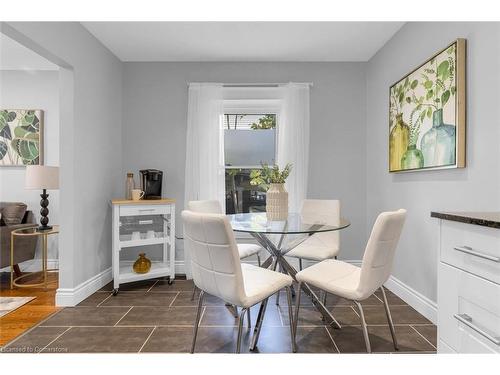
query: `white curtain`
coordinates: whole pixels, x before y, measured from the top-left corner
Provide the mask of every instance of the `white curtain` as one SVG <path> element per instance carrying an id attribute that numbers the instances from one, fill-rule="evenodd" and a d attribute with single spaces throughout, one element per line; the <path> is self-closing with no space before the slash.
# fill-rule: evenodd
<path id="1" fill-rule="evenodd" d="M 223 116 L 223 85 L 216 83 L 193 83 L 189 84 L 188 101 L 185 182 L 185 198 L 184 207 L 187 207 L 187 202 L 194 200 L 219 200 L 223 208 L 225 204 L 224 195 L 224 169 L 223 136 L 221 123 Z M 189 279 L 191 274 L 189 253 L 188 249 L 184 249 L 186 274 Z"/>
<path id="2" fill-rule="evenodd" d="M 308 83 L 290 83 L 284 86 L 284 99 L 282 112 L 278 130 L 278 139 L 277 162 L 281 169 L 288 163 L 292 163 L 293 167 L 292 172 L 286 182 L 285 186 L 289 194 L 289 212 L 299 212 L 303 200 L 307 198 L 309 150 L 309 130 L 310 126 L 309 89 L 310 87 Z"/>

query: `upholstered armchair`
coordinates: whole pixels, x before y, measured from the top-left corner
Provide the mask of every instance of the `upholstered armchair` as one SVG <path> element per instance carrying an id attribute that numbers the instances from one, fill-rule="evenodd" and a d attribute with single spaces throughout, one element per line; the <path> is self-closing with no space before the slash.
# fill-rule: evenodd
<path id="1" fill-rule="evenodd" d="M 21 223 L 8 225 L 5 223 L 4 218 L 0 218 L 0 268 L 9 267 L 10 263 L 11 235 L 12 231 L 16 229 L 36 226 L 36 221 L 33 212 L 27 210 L 22 218 Z M 14 269 L 16 274 L 20 274 L 20 270 L 17 264 L 34 258 L 38 236 L 21 236 L 15 238 L 14 255 Z M 7 205 L 18 204 L 12 202 L 0 202 L 0 213 Z"/>

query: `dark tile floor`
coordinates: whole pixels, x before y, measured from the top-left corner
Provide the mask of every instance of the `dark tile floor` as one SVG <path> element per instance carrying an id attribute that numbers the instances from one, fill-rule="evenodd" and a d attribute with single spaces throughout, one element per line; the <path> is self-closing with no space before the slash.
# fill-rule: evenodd
<path id="1" fill-rule="evenodd" d="M 65 308 L 4 347 L 3 352 L 159 352 L 184 353 L 189 351 L 196 310 L 196 300 L 191 302 L 192 281 L 178 280 L 171 286 L 164 280 L 160 279 L 121 286 L 118 296 L 111 295 L 112 285 L 107 285 L 74 308 Z M 297 335 L 298 353 L 365 353 L 365 348 L 358 313 L 354 305 L 349 301 L 332 296 L 328 296 L 327 305 L 342 326 L 340 330 L 326 326 L 308 298 L 303 296 Z M 221 300 L 212 296 L 206 296 L 196 348 L 196 352 L 234 353 L 237 331 L 237 321 Z M 388 290 L 387 294 L 395 324 L 401 352 L 424 353 L 436 353 L 436 328 L 433 324 Z M 279 307 L 275 303 L 275 296 L 269 301 L 257 352 L 272 353 L 291 353 L 289 323 L 286 296 L 282 292 Z M 373 352 L 378 353 L 394 352 L 391 338 L 380 296 L 376 294 L 363 302 Z M 247 352 L 253 330 L 244 329 L 242 352 Z M 252 328 L 257 317 L 258 305 L 251 309 Z"/>

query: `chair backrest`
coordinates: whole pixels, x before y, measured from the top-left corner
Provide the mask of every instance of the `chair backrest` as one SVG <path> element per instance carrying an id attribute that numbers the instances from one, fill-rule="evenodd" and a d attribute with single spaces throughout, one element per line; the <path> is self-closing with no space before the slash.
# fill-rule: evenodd
<path id="1" fill-rule="evenodd" d="M 302 220 L 313 223 L 319 221 L 323 221 L 327 224 L 332 225 L 339 225 L 340 221 L 340 200 L 335 200 L 307 199 L 303 201 L 301 210 Z M 331 257 L 336 256 L 340 247 L 339 231 L 333 231 L 329 232 L 321 232 L 314 234 L 314 237 L 318 239 L 332 250 Z"/>
<path id="2" fill-rule="evenodd" d="M 223 214 L 221 205 L 219 201 L 215 200 L 200 200 L 196 201 L 189 201 L 188 204 L 188 210 L 195 212 L 202 213 Z"/>
<path id="3" fill-rule="evenodd" d="M 239 254 L 232 229 L 225 215 L 217 214 L 198 213 L 185 210 L 182 214 L 184 229 L 184 239 L 185 247 L 190 255 L 193 279 L 195 284 L 198 288 L 227 302 L 240 306 L 245 297 L 243 279 Z"/>
<path id="4" fill-rule="evenodd" d="M 391 273 L 395 251 L 402 231 L 406 216 L 406 210 L 402 209 L 397 211 L 381 213 L 376 220 L 366 247 L 362 262 L 360 280 L 358 291 L 366 298 L 383 285 L 388 279 Z"/>

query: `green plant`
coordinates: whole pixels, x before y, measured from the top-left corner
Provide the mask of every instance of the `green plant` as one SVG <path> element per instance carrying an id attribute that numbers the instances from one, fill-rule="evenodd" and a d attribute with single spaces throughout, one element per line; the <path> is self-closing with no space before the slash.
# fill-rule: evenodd
<path id="1" fill-rule="evenodd" d="M 277 165 L 271 166 L 265 163 L 261 163 L 262 168 L 252 170 L 250 174 L 250 184 L 254 186 L 258 186 L 266 190 L 268 189 L 270 184 L 275 183 L 280 184 L 285 182 L 289 175 L 292 169 L 292 164 L 288 163 L 281 171 Z"/>
<path id="2" fill-rule="evenodd" d="M 405 99 L 407 103 L 413 103 L 415 106 L 410 115 L 409 121 L 410 135 L 409 144 L 416 144 L 418 138 L 421 125 L 426 117 L 431 118 L 434 111 L 441 109 L 447 104 L 450 98 L 455 96 L 456 88 L 454 79 L 455 73 L 455 45 L 451 45 L 446 51 L 447 57 L 439 63 L 436 57 L 432 58 L 429 62 L 429 66 L 423 69 L 423 73 L 421 75 L 422 81 L 420 82 L 416 79 L 411 82 L 412 94 Z M 424 90 L 424 95 L 416 96 L 414 89 L 420 84 Z M 415 114 L 418 116 L 414 119 Z"/>
<path id="3" fill-rule="evenodd" d="M 255 130 L 262 129 L 272 129 L 276 128 L 276 115 L 267 114 L 260 118 L 259 117 L 258 123 L 252 123 L 250 127 L 250 128 Z"/>

